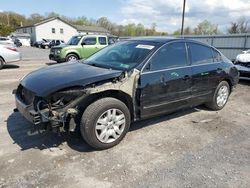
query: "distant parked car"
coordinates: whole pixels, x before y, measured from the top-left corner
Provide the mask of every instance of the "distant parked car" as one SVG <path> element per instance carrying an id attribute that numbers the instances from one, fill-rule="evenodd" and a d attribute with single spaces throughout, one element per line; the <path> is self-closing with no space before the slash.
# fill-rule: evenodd
<path id="1" fill-rule="evenodd" d="M 49 48 L 54 47 L 52 46 L 57 46 L 63 44 L 64 44 L 66 43 L 62 40 L 52 40 L 49 44 Z"/>
<path id="2" fill-rule="evenodd" d="M 17 48 L 10 45 L 9 46 L 5 45 L 0 45 L 0 69 L 2 69 L 4 65 L 5 64 L 11 62 L 13 62 L 21 60 L 21 53 L 17 51 Z"/>
<path id="3" fill-rule="evenodd" d="M 47 39 L 42 39 L 41 41 L 37 41 L 32 45 L 38 48 L 41 48 L 42 43 L 47 42 Z"/>
<path id="4" fill-rule="evenodd" d="M 243 78 L 245 77 L 250 78 L 250 49 L 246 51 L 243 51 L 241 54 L 237 55 L 235 62 L 235 64 L 237 68 L 240 73 L 240 77 Z"/>
<path id="5" fill-rule="evenodd" d="M 71 61 L 75 61 L 80 59 L 84 59 L 89 57 L 95 53 L 108 45 L 112 43 L 112 41 L 109 41 L 109 37 L 104 35 L 76 35 L 71 38 L 67 44 L 68 45 L 52 47 L 52 49 L 51 47 L 49 58 L 52 60 L 59 62 Z"/>
<path id="6" fill-rule="evenodd" d="M 14 44 L 18 47 L 22 46 L 22 44 L 18 38 L 15 38 L 14 40 Z"/>
<path id="7" fill-rule="evenodd" d="M 41 42 L 41 46 L 40 44 L 41 48 L 45 49 L 48 48 L 49 48 L 50 42 L 53 40 L 47 39 L 46 40 L 46 41 L 42 43 Z"/>
<path id="8" fill-rule="evenodd" d="M 0 44 L 9 45 L 13 45 L 14 47 L 14 42 L 11 38 L 5 37 L 0 37 Z"/>

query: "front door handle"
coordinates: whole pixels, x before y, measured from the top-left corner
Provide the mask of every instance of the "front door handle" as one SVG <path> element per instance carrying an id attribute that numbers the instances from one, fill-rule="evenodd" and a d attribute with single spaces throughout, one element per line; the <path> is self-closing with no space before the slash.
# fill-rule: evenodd
<path id="1" fill-rule="evenodd" d="M 221 73 L 223 71 L 222 68 L 217 68 L 217 73 Z"/>
<path id="2" fill-rule="evenodd" d="M 185 81 L 190 79 L 190 76 L 189 75 L 185 75 L 183 78 L 184 81 L 185 79 Z"/>

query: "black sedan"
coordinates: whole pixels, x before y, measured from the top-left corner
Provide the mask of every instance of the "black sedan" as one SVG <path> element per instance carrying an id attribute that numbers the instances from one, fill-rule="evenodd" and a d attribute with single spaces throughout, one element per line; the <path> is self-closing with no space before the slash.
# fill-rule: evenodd
<path id="1" fill-rule="evenodd" d="M 179 110 L 185 108 L 204 104 L 212 110 L 220 110 L 225 106 L 231 93 L 239 80 L 239 74 L 234 64 L 213 47 L 197 42 L 185 39 L 163 38 L 153 37 L 155 38 L 138 38 L 122 41 L 107 47 L 85 60 L 64 64 L 50 66 L 33 72 L 22 79 L 15 93 L 17 108 L 22 115 L 37 126 L 44 125 L 62 131 L 71 131 L 80 130 L 83 137 L 88 144 L 97 149 L 107 149 L 119 143 L 126 134 L 129 129 L 131 122 Z"/>

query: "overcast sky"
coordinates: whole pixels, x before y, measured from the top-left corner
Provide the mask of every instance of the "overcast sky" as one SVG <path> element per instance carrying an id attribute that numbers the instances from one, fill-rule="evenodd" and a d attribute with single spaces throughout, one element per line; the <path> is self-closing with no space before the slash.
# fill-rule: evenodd
<path id="1" fill-rule="evenodd" d="M 154 22 L 157 24 L 157 30 L 160 31 L 172 32 L 175 30 L 180 28 L 183 0 L 71 0 L 73 1 L 65 0 L 1 0 L 0 7 L 0 11 L 13 11 L 27 16 L 32 13 L 37 13 L 44 14 L 53 11 L 66 16 L 73 17 L 84 16 L 91 18 L 97 19 L 102 16 L 106 16 L 112 21 L 118 24 L 137 23 L 141 23 L 148 27 Z M 230 22 L 234 21 L 243 16 L 248 20 L 250 26 L 250 0 L 186 0 L 186 13 L 185 26 L 195 27 L 200 22 L 206 19 L 219 26 L 219 29 L 223 31 L 229 26 Z"/>

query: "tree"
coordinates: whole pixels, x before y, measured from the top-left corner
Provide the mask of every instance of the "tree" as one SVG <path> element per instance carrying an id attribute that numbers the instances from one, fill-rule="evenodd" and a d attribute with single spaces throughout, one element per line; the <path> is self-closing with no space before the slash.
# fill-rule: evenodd
<path id="1" fill-rule="evenodd" d="M 194 33 L 198 35 L 208 35 L 217 34 L 219 33 L 218 26 L 214 24 L 213 24 L 207 20 L 205 20 L 203 21 L 197 25 L 198 26 L 194 29 Z"/>
<path id="2" fill-rule="evenodd" d="M 188 26 L 188 28 L 187 26 L 184 30 L 184 35 L 190 35 L 194 34 L 193 31 L 193 29 L 192 28 Z"/>
<path id="3" fill-rule="evenodd" d="M 247 20 L 243 17 L 240 18 L 236 21 L 235 22 L 231 22 L 231 26 L 228 29 L 228 33 L 232 34 L 241 33 L 246 33 L 250 32 L 250 27 L 248 25 L 248 21 L 245 21 Z"/>
<path id="4" fill-rule="evenodd" d="M 178 30 L 174 31 L 173 34 L 174 35 L 176 36 L 181 35 L 181 32 L 179 28 Z"/>

